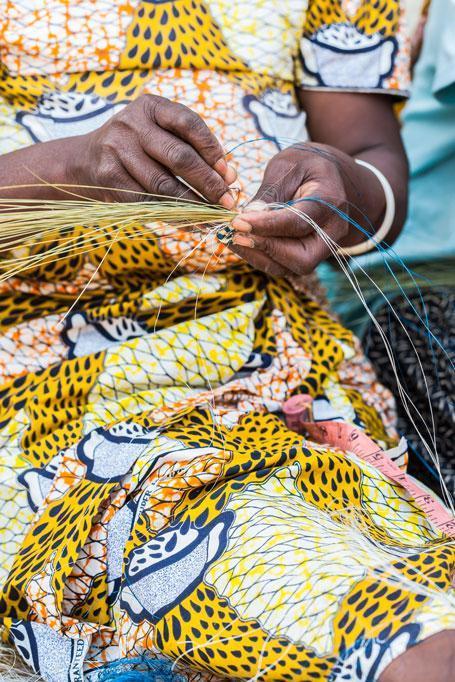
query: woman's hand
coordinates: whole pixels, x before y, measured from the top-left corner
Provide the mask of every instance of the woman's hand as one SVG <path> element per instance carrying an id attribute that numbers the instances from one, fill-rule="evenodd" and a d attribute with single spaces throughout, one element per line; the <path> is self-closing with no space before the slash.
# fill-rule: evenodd
<path id="1" fill-rule="evenodd" d="M 109 201 L 135 201 L 146 200 L 148 194 L 202 200 L 185 183 L 189 184 L 211 203 L 220 204 L 229 209 L 234 207 L 235 203 L 228 186 L 236 180 L 236 171 L 226 163 L 221 145 L 198 114 L 183 105 L 155 95 L 143 95 L 115 115 L 99 128 L 88 134 L 37 144 L 2 156 L 0 166 L 0 186 L 11 185 L 10 177 L 15 177 L 15 184 L 37 183 L 39 177 L 54 185 L 63 184 L 87 185 L 98 189 L 79 191 L 88 197 Z M 1 196 L 31 196 L 43 198 L 61 198 L 62 194 L 49 184 L 37 189 L 27 188 L 1 191 Z"/>
<path id="2" fill-rule="evenodd" d="M 188 199 L 201 199 L 177 178 L 180 178 L 193 187 L 211 203 L 218 203 L 230 209 L 236 204 L 229 191 L 229 184 L 235 180 L 235 171 L 226 164 L 222 147 L 203 120 L 188 107 L 159 96 L 143 95 L 127 106 L 98 129 L 86 136 L 81 142 L 81 152 L 71 171 L 78 183 L 95 186 L 121 188 L 132 192 L 102 192 L 103 198 L 124 201 L 138 201 L 142 192 Z"/>
<path id="3" fill-rule="evenodd" d="M 299 276 L 308 274 L 314 270 L 320 262 L 330 257 L 338 247 L 346 247 L 360 242 L 366 239 L 365 233 L 353 226 L 336 212 L 335 208 L 352 217 L 368 232 L 381 221 L 385 208 L 385 194 L 379 182 L 371 171 L 356 163 L 351 156 L 331 146 L 312 143 L 302 143 L 290 147 L 274 156 L 267 166 L 262 184 L 251 204 L 244 209 L 232 223 L 236 231 L 233 241 L 233 250 L 255 267 L 273 276 Z M 303 212 L 322 229 L 327 238 L 322 238 L 308 221 L 297 212 Z M 268 208 L 266 204 L 293 202 L 289 208 Z M 383 162 L 381 151 L 377 158 Z M 267 203 L 258 206 L 258 201 Z"/>
<path id="4" fill-rule="evenodd" d="M 275 276 L 308 274 L 323 260 L 330 256 L 330 249 L 302 217 L 289 208 L 257 210 L 257 200 L 268 203 L 284 203 L 312 196 L 325 200 L 343 211 L 347 210 L 347 194 L 337 160 L 337 151 L 328 149 L 320 145 L 303 144 L 293 146 L 277 154 L 267 165 L 262 184 L 253 200 L 254 211 L 246 209 L 233 222 L 233 227 L 244 234 L 234 236 L 235 250 L 253 266 Z M 340 243 L 348 233 L 348 223 L 340 218 L 327 206 L 311 201 L 298 201 L 294 207 L 311 217 L 335 242 Z"/>
<path id="5" fill-rule="evenodd" d="M 401 231 L 406 215 L 408 166 L 400 135 L 400 127 L 393 110 L 393 99 L 385 95 L 364 93 L 330 92 L 309 89 L 299 91 L 300 104 L 307 115 L 308 133 L 313 142 L 298 144 L 277 154 L 267 166 L 263 184 L 255 198 L 267 201 L 289 201 L 297 197 L 316 196 L 344 210 L 369 232 L 382 224 L 385 208 L 385 195 L 381 184 L 372 172 L 354 161 L 355 157 L 375 166 L 388 180 L 394 192 L 395 204 L 395 217 L 386 241 L 391 245 Z M 276 276 L 300 275 L 311 272 L 319 262 L 330 255 L 329 249 L 308 224 L 289 209 L 255 212 L 246 208 L 234 222 L 237 233 L 233 249 L 254 266 Z M 350 226 L 323 204 L 311 201 L 300 201 L 296 208 L 309 214 L 334 241 L 344 248 L 365 241 L 366 237 L 362 231 Z"/>
<path id="6" fill-rule="evenodd" d="M 255 267 L 275 276 L 302 275 L 312 272 L 319 263 L 331 255 L 331 249 L 318 235 L 310 224 L 290 208 L 262 208 L 255 202 L 284 203 L 310 197 L 315 197 L 327 202 L 345 212 L 349 212 L 348 197 L 342 165 L 347 164 L 346 155 L 330 147 L 313 144 L 293 145 L 278 154 L 267 165 L 262 184 L 251 204 L 251 209 L 247 208 L 232 222 L 236 232 L 233 249 Z M 311 217 L 337 245 L 343 243 L 349 232 L 349 224 L 335 213 L 330 207 L 315 201 L 297 201 L 293 207 Z"/>

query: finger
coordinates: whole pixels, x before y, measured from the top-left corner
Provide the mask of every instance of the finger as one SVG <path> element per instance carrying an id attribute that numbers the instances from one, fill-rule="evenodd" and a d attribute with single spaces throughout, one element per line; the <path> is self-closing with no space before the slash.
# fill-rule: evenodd
<path id="1" fill-rule="evenodd" d="M 163 166 L 156 161 L 150 158 L 138 145 L 137 148 L 129 149 L 128 152 L 121 155 L 123 165 L 131 177 L 143 188 L 144 192 L 163 196 L 164 197 L 175 197 L 188 200 L 200 200 L 200 198 L 185 185 L 174 176 Z"/>
<path id="2" fill-rule="evenodd" d="M 172 172 L 173 175 L 181 178 L 211 203 L 219 203 L 227 209 L 233 209 L 235 205 L 235 200 L 229 191 L 229 187 L 219 174 L 204 161 L 194 149 L 179 138 L 159 128 L 153 128 L 153 135 L 142 133 L 140 141 L 144 152 Z"/>
<path id="3" fill-rule="evenodd" d="M 232 251 L 238 255 L 253 267 L 271 276 L 280 277 L 290 276 L 293 273 L 281 264 L 275 262 L 264 253 L 257 249 L 241 246 L 237 244 L 232 244 L 230 247 Z"/>
<path id="4" fill-rule="evenodd" d="M 313 272 L 319 263 L 329 257 L 332 253 L 330 248 L 321 237 L 314 233 L 302 240 L 287 238 L 274 238 L 254 236 L 254 245 L 255 249 L 261 251 L 269 258 L 283 267 L 285 267 L 294 274 L 299 275 L 305 275 Z"/>
<path id="5" fill-rule="evenodd" d="M 347 229 L 347 223 L 329 206 L 315 197 L 306 197 L 293 200 L 288 206 L 281 208 L 270 208 L 266 211 L 249 211 L 248 208 L 238 214 L 238 218 L 244 223 L 243 228 L 247 231 L 245 224 L 249 226 L 249 231 L 266 236 L 288 236 L 298 239 L 312 233 L 314 229 L 312 222 L 324 228 L 333 223 L 341 224 Z"/>
<path id="6" fill-rule="evenodd" d="M 287 158 L 278 156 L 272 159 L 266 166 L 262 183 L 252 201 L 254 202 L 259 200 L 268 203 L 281 203 L 285 202 L 296 193 L 300 186 L 303 179 L 297 162 Z"/>
<path id="7" fill-rule="evenodd" d="M 161 98 L 157 98 L 154 113 L 155 120 L 159 126 L 176 135 L 196 150 L 204 161 L 212 167 L 217 166 L 217 170 L 224 178 L 228 173 L 229 167 L 224 158 L 224 151 L 219 141 L 199 115 L 184 105 Z"/>
<path id="8" fill-rule="evenodd" d="M 102 194 L 102 200 L 109 202 L 121 202 L 119 203 L 149 201 L 150 197 L 145 191 L 143 186 L 132 177 L 119 158 L 111 160 L 109 163 L 104 162 L 98 173 L 100 187 L 107 188 L 101 190 Z"/>
<path id="9" fill-rule="evenodd" d="M 234 228 L 239 227 L 240 231 L 249 231 L 259 235 L 271 237 L 289 237 L 298 239 L 312 233 L 313 229 L 310 224 L 306 216 L 318 223 L 321 218 L 321 211 L 310 205 L 299 208 L 292 206 L 278 209 L 272 208 L 262 211 L 249 211 L 248 208 L 244 211 L 239 213 L 232 223 Z M 300 202 L 297 206 L 301 206 Z"/>

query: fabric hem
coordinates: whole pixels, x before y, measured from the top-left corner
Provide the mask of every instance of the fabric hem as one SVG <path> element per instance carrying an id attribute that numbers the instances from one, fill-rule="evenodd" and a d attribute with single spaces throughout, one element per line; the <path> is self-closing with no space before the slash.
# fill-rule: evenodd
<path id="1" fill-rule="evenodd" d="M 348 92 L 353 93 L 376 94 L 390 95 L 395 97 L 406 98 L 410 98 L 410 90 L 391 89 L 371 88 L 363 88 L 361 87 L 357 88 L 353 86 L 349 87 L 337 86 L 330 86 L 313 85 L 315 86 L 298 84 L 297 87 L 303 90 L 308 90 L 330 92 Z"/>

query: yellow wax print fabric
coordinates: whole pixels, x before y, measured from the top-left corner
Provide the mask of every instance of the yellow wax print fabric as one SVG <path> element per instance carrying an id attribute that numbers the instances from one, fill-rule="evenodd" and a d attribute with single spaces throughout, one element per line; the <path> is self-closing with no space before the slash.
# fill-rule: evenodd
<path id="1" fill-rule="evenodd" d="M 48 682 L 100 681 L 113 662 L 170 660 L 188 682 L 228 679 L 374 681 L 392 659 L 427 636 L 454 626 L 453 549 L 402 490 L 353 454 L 313 443 L 287 429 L 280 416 L 283 401 L 296 391 L 313 396 L 315 417 L 341 420 L 363 430 L 387 451 L 398 443 L 393 398 L 380 384 L 354 338 L 308 294 L 252 271 L 214 238 L 193 234 L 131 225 L 107 251 L 101 243 L 87 254 L 77 251 L 2 285 L 0 293 L 0 550 L 1 582 L 0 611 L 4 637 L 35 672 Z M 91 131 L 141 93 L 156 93 L 185 103 L 203 116 L 228 150 L 232 149 L 246 196 L 253 195 L 268 160 L 285 144 L 305 138 L 305 114 L 297 108 L 296 87 L 402 93 L 408 88 L 402 12 L 398 1 L 225 1 L 112 2 L 108 0 L 0 0 L 0 150 L 5 153 L 23 145 Z M 399 465 L 406 466 L 406 451 L 393 449 Z"/>
<path id="2" fill-rule="evenodd" d="M 295 390 L 313 395 L 315 417 L 338 419 L 361 428 L 385 449 L 395 444 L 393 401 L 362 356 L 354 339 L 308 296 L 298 294 L 288 285 L 238 266 L 218 275 L 178 275 L 164 285 L 128 280 L 122 289 L 90 292 L 68 318 L 63 332 L 56 326 L 73 295 L 13 288 L 2 299 L 2 354 L 7 372 L 18 374 L 3 385 L 0 395 L 2 617 L 6 636 L 28 664 L 46 680 L 101 680 L 105 666 L 116 661 L 170 659 L 186 680 L 376 680 L 389 661 L 422 639 L 455 624 L 452 591 L 454 550 L 398 485 L 352 454 L 316 444 L 287 429 L 278 415 L 283 401 Z M 394 451 L 402 465 L 407 453 Z"/>

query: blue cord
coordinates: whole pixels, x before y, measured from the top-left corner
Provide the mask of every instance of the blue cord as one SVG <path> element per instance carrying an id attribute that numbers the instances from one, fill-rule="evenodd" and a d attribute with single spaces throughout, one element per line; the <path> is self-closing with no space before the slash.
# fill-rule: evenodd
<path id="1" fill-rule="evenodd" d="M 422 318 L 412 302 L 409 298 L 388 262 L 388 260 L 384 255 L 387 250 L 378 243 L 377 247 L 383 258 L 383 263 L 396 283 L 401 293 L 417 317 L 419 321 L 423 324 L 433 356 L 433 364 L 435 364 L 434 351 L 431 340 L 435 341 L 451 364 L 451 359 L 442 343 L 431 330 L 429 326 L 428 316 L 422 292 L 416 281 L 415 276 L 417 274 L 412 272 L 398 254 L 390 246 L 387 251 L 393 254 L 395 259 L 410 277 L 413 283 L 416 288 L 424 310 L 425 322 Z M 364 234 L 369 238 L 374 237 L 374 233 L 364 229 L 354 220 L 343 211 L 329 202 L 317 197 L 305 197 L 288 202 L 290 206 L 303 201 L 313 201 L 324 205 L 330 208 L 342 218 Z M 364 216 L 370 225 L 372 225 L 368 218 Z M 385 299 L 390 302 L 386 295 L 384 294 Z"/>
<path id="2" fill-rule="evenodd" d="M 161 659 L 148 659 L 142 656 L 134 658 L 124 658 L 113 662 L 93 671 L 87 676 L 89 680 L 93 680 L 97 682 L 185 682 L 185 678 L 181 675 L 173 671 L 173 664 L 169 661 Z"/>

